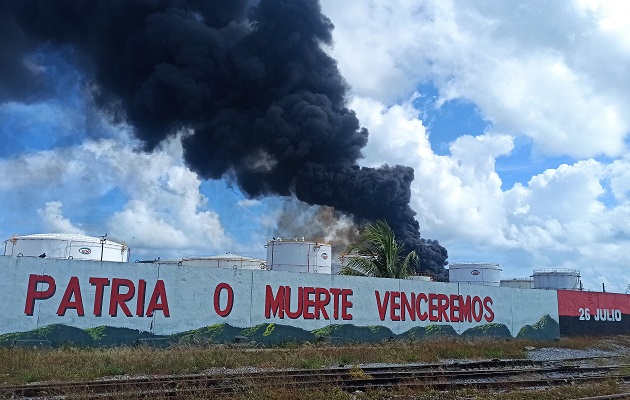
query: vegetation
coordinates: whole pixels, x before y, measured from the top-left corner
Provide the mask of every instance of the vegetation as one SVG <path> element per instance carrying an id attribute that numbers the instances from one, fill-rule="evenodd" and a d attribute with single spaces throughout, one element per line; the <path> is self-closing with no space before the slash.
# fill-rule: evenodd
<path id="1" fill-rule="evenodd" d="M 610 349 L 619 346 L 630 347 L 630 338 L 618 337 L 613 339 L 566 338 L 551 342 L 538 342 L 522 340 L 500 340 L 481 339 L 471 340 L 449 337 L 442 337 L 429 340 L 398 341 L 373 345 L 362 344 L 338 346 L 307 344 L 298 345 L 294 344 L 271 349 L 255 349 L 236 346 L 182 346 L 166 349 L 158 349 L 147 347 L 91 348 L 68 347 L 56 349 L 32 348 L 0 348 L 0 385 L 19 384 L 40 381 L 80 381 L 120 375 L 152 375 L 198 373 L 215 369 L 247 367 L 274 368 L 317 368 L 343 365 L 349 367 L 354 376 L 369 379 L 369 375 L 360 368 L 363 363 L 404 363 L 435 362 L 446 359 L 525 358 L 525 348 L 531 346 L 583 349 L 592 348 Z M 271 388 L 253 387 L 241 393 L 232 393 L 229 398 L 253 400 L 260 399 L 345 399 L 361 400 L 394 399 L 501 399 L 516 400 L 534 398 L 541 400 L 552 399 L 569 399 L 618 393 L 625 389 L 620 383 L 611 380 L 600 384 L 579 384 L 536 390 L 515 390 L 499 393 L 474 389 L 441 392 L 428 388 L 421 390 L 400 389 L 347 393 L 338 387 L 323 385 L 316 389 L 303 389 L 288 386 Z M 193 397 L 180 396 L 182 398 L 213 398 L 216 394 L 210 392 L 205 395 L 199 392 Z M 262 335 L 278 328 L 267 325 L 259 329 Z M 155 400 L 171 398 L 154 392 L 151 396 Z M 82 390 L 77 384 L 77 391 Z"/>
<path id="2" fill-rule="evenodd" d="M 415 252 L 411 252 L 404 257 L 402 256 L 403 250 L 403 246 L 397 242 L 393 231 L 385 221 L 380 220 L 369 226 L 361 233 L 359 242 L 355 244 L 350 245 L 347 250 L 348 256 L 348 261 L 340 273 L 346 275 L 404 279 L 412 273 L 413 264 L 418 258 Z"/>
<path id="3" fill-rule="evenodd" d="M 47 380 L 64 381 L 89 380 L 116 375 L 175 374 L 198 373 L 214 368 L 237 368 L 247 366 L 266 368 L 318 368 L 327 366 L 354 365 L 365 363 L 392 363 L 435 362 L 446 359 L 525 358 L 527 346 L 579 348 L 612 346 L 611 342 L 585 338 L 564 338 L 557 341 L 543 342 L 516 339 L 512 340 L 468 339 L 446 336 L 434 336 L 429 340 L 414 340 L 396 341 L 377 344 L 362 344 L 333 346 L 328 344 L 300 344 L 290 343 L 277 348 L 255 349 L 238 345 L 192 346 L 178 346 L 166 349 L 147 347 L 88 348 L 64 347 L 56 349 L 44 348 L 0 348 L 0 384 L 16 384 Z M 615 342 L 630 347 L 630 339 L 618 338 Z M 267 330 L 261 327 L 259 331 L 262 337 Z"/>

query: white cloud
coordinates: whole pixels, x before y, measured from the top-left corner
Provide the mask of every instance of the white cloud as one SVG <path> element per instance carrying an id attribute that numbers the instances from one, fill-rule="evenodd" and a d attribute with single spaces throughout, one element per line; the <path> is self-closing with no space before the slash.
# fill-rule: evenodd
<path id="1" fill-rule="evenodd" d="M 578 0 L 577 4 L 581 11 L 594 17 L 600 29 L 605 33 L 611 34 L 609 39 L 618 41 L 626 50 L 630 50 L 630 22 L 628 18 L 630 14 L 630 5 L 627 1 L 621 0 Z"/>
<path id="2" fill-rule="evenodd" d="M 489 132 L 478 137 L 462 136 L 450 144 L 450 155 L 438 156 L 430 148 L 426 129 L 409 103 L 388 108 L 373 100 L 356 97 L 351 103 L 361 121 L 370 131 L 370 143 L 366 149 L 365 162 L 370 165 L 402 163 L 414 167 L 415 179 L 412 185 L 412 208 L 417 211 L 423 237 L 438 239 L 445 247 L 457 249 L 450 254 L 452 261 L 463 260 L 457 251 L 468 255 L 474 253 L 483 260 L 505 262 L 503 276 L 529 276 L 535 268 L 576 268 L 581 270 L 587 288 L 595 289 L 602 275 L 628 276 L 623 268 L 630 260 L 626 250 L 630 244 L 630 202 L 627 198 L 630 163 L 627 159 L 620 159 L 607 164 L 590 159 L 562 165 L 534 176 L 525 184 L 518 183 L 509 190 L 502 190 L 500 177 L 495 168 L 496 158 L 510 154 L 514 146 L 513 137 Z M 626 283 L 612 281 L 608 289 L 625 290 Z M 603 199 L 607 194 L 607 181 L 616 201 L 605 203 Z"/>
<path id="3" fill-rule="evenodd" d="M 59 201 L 46 202 L 44 209 L 38 209 L 37 212 L 41 219 L 46 230 L 53 233 L 66 233 L 85 234 L 85 231 L 80 228 L 73 225 L 71 221 L 63 216 L 62 209 L 62 203 Z"/>
<path id="4" fill-rule="evenodd" d="M 473 102 L 487 120 L 492 122 L 496 130 L 514 135 L 525 135 L 532 138 L 537 151 L 548 154 L 590 157 L 600 155 L 617 156 L 627 151 L 624 141 L 630 129 L 630 115 L 624 112 L 630 105 L 630 92 L 623 66 L 630 62 L 630 48 L 620 47 L 616 43 L 630 41 L 628 18 L 608 25 L 602 21 L 620 15 L 605 2 L 598 2 L 596 8 L 606 10 L 599 13 L 585 12 L 583 6 L 569 2 L 531 2 L 519 4 L 488 1 L 465 2 L 439 1 L 417 2 L 401 0 L 384 3 L 376 1 L 352 2 L 324 0 L 323 9 L 336 26 L 334 33 L 335 45 L 330 51 L 357 96 L 373 98 L 387 104 L 410 95 L 418 84 L 431 83 L 440 90 L 442 102 L 454 99 L 465 99 Z"/>
<path id="5" fill-rule="evenodd" d="M 412 184 L 412 206 L 418 213 L 418 218 L 424 236 L 437 239 L 456 235 L 491 242 L 496 241 L 503 223 L 501 181 L 494 168 L 496 158 L 510 152 L 513 147 L 512 138 L 506 135 L 462 136 L 450 145 L 452 156 L 439 156 L 432 151 L 425 128 L 409 102 L 387 108 L 373 100 L 355 98 L 351 103 L 361 121 L 371 131 L 365 160 L 369 165 L 379 165 L 384 163 L 409 165 L 414 168 L 415 178 Z"/>
<path id="6" fill-rule="evenodd" d="M 393 163 L 405 165 L 413 165 L 417 158 L 417 153 L 412 149 L 417 149 L 425 154 L 431 153 L 428 135 L 422 121 L 417 118 L 418 112 L 411 104 L 415 96 L 413 96 L 404 103 L 387 107 L 375 100 L 363 97 L 354 97 L 350 102 L 349 106 L 357 113 L 362 125 L 366 126 L 370 132 L 368 143 L 363 150 L 364 157 L 361 161 L 361 165 L 373 167 L 386 163 Z"/>
<path id="7" fill-rule="evenodd" d="M 144 249 L 162 249 L 165 254 L 175 254 L 181 251 L 189 251 L 211 253 L 221 250 L 231 242 L 224 230 L 217 212 L 207 209 L 207 199 L 200 192 L 201 181 L 198 176 L 183 165 L 183 152 L 180 139 L 176 137 L 165 142 L 151 154 L 134 152 L 117 143 L 104 141 L 90 143 L 87 147 L 95 154 L 101 154 L 116 179 L 118 186 L 129 199 L 122 211 L 116 212 L 108 222 L 109 229 L 118 236 L 124 235 L 133 237 L 128 242 Z"/>
<path id="8" fill-rule="evenodd" d="M 620 202 L 629 200 L 628 195 L 630 192 L 630 171 L 627 167 L 630 162 L 630 158 L 627 154 L 624 159 L 616 160 L 609 165 L 609 171 L 611 178 L 610 186 L 615 199 Z"/>
<path id="9" fill-rule="evenodd" d="M 520 196 L 519 203 L 528 203 L 528 214 L 544 217 L 552 216 L 561 222 L 566 223 L 579 219 L 585 215 L 598 214 L 604 211 L 606 207 L 597 199 L 604 194 L 604 190 L 599 181 L 604 178 L 604 169 L 601 164 L 593 160 L 585 160 L 570 166 L 565 164 L 561 165 L 556 169 L 550 169 L 534 177 L 529 181 L 527 191 L 516 191 Z M 511 195 L 511 189 L 506 195 Z"/>
<path id="10" fill-rule="evenodd" d="M 120 210 L 111 210 L 108 221 L 95 221 L 99 234 L 105 224 L 109 234 L 139 250 L 138 256 L 161 248 L 166 256 L 188 252 L 205 254 L 221 251 L 232 242 L 222 227 L 218 214 L 207 208 L 207 199 L 200 192 L 201 180 L 183 164 L 180 138 L 173 138 L 151 154 L 133 151 L 128 142 L 108 140 L 88 141 L 79 146 L 26 154 L 14 159 L 0 161 L 0 174 L 6 176 L 19 172 L 20 179 L 7 179 L 0 183 L 0 190 L 7 206 L 15 206 L 14 211 L 24 215 L 35 211 L 35 206 L 55 197 L 61 201 L 46 202 L 46 208 L 36 209 L 41 218 L 40 229 L 57 231 L 91 233 L 87 227 L 78 228 L 62 215 L 61 206 L 69 204 L 83 211 L 108 209 L 111 205 L 98 203 L 99 198 L 112 189 L 119 190 L 127 201 Z"/>
<path id="11" fill-rule="evenodd" d="M 245 207 L 245 208 L 249 207 L 253 207 L 259 205 L 260 205 L 261 202 L 259 200 L 253 199 L 246 199 L 238 201 L 238 205 L 241 207 Z"/>

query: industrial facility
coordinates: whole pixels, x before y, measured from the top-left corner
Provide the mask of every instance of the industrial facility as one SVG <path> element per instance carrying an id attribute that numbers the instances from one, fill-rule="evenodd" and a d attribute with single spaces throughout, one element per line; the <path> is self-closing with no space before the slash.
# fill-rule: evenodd
<path id="1" fill-rule="evenodd" d="M 138 261 L 144 263 L 174 264 L 188 266 L 202 266 L 214 268 L 228 268 L 250 270 L 262 270 L 307 273 L 333 274 L 331 244 L 321 241 L 308 240 L 303 238 L 271 238 L 266 245 L 266 260 L 229 253 L 222 255 L 199 257 L 184 257 L 180 259 L 165 259 Z"/>
<path id="2" fill-rule="evenodd" d="M 448 283 L 433 282 L 429 275 L 414 275 L 404 279 L 341 276 L 337 273 L 352 256 L 333 257 L 331 243 L 303 238 L 272 238 L 266 242 L 266 259 L 232 254 L 130 262 L 128 245 L 106 238 L 72 234 L 38 234 L 12 237 L 5 241 L 4 256 L 0 256 L 0 266 L 8 277 L 0 285 L 1 317 L 6 323 L 0 327 L 0 334 L 18 332 L 27 336 L 43 327 L 52 325 L 83 329 L 105 326 L 124 329 L 119 333 L 126 338 L 130 329 L 152 335 L 177 338 L 180 333 L 207 327 L 229 326 L 245 329 L 273 324 L 275 329 L 290 335 L 301 332 L 299 337 L 288 336 L 285 340 L 304 340 L 331 326 L 352 326 L 347 330 L 361 329 L 368 341 L 378 325 L 390 338 L 444 331 L 451 335 L 500 335 L 507 338 L 550 339 L 564 336 L 630 334 L 630 312 L 627 294 L 583 291 L 578 269 L 536 269 L 529 278 L 502 279 L 499 264 L 490 262 L 455 262 L 450 265 Z M 72 340 L 74 333 L 63 340 Z"/>
<path id="3" fill-rule="evenodd" d="M 535 269 L 533 276 L 533 288 L 538 289 L 565 290 L 581 290 L 582 288 L 580 277 L 580 271 L 573 269 Z"/>
<path id="4" fill-rule="evenodd" d="M 128 262 L 130 253 L 127 245 L 107 239 L 106 235 L 99 237 L 94 237 L 77 234 L 53 233 L 49 234 L 36 234 L 21 236 L 14 236 L 5 241 L 4 255 L 62 259 L 87 260 L 109 261 L 116 262 Z"/>
<path id="5" fill-rule="evenodd" d="M 260 270 L 325 274 L 339 274 L 348 259 L 348 255 L 343 254 L 337 259 L 333 259 L 331 244 L 320 240 L 311 240 L 304 238 L 274 238 L 266 242 L 266 259 L 238 255 L 231 253 L 209 256 L 191 256 L 173 259 L 136 260 L 136 262 L 154 264 L 252 270 Z M 126 244 L 110 240 L 106 236 L 94 237 L 77 234 L 51 233 L 14 236 L 5 241 L 4 255 L 61 259 L 129 262 L 130 250 Z M 491 286 L 498 286 L 522 289 L 567 290 L 582 290 L 579 271 L 572 269 L 534 269 L 532 277 L 524 278 L 500 279 L 501 269 L 498 263 L 488 262 L 454 262 L 449 265 L 449 282 L 468 285 Z M 411 276 L 407 279 L 418 281 L 432 281 L 429 275 L 419 274 Z"/>
<path id="6" fill-rule="evenodd" d="M 452 263 L 449 267 L 449 282 L 486 286 L 499 286 L 500 282 L 500 272 L 501 270 L 498 263 L 479 262 L 463 262 L 461 263 Z"/>
<path id="7" fill-rule="evenodd" d="M 580 271 L 573 269 L 564 269 L 560 268 L 548 269 L 535 269 L 532 276 L 528 278 L 521 278 L 501 279 L 500 275 L 501 271 L 498 263 L 482 262 L 455 262 L 450 264 L 449 269 L 449 282 L 454 283 L 485 286 L 497 286 L 522 289 L 565 290 L 583 290 L 580 278 Z"/>

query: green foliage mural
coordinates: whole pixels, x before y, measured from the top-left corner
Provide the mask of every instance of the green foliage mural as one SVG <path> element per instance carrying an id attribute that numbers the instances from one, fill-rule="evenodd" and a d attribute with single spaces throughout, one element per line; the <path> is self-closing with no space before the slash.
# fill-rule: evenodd
<path id="1" fill-rule="evenodd" d="M 439 324 L 413 328 L 399 335 L 394 334 L 390 329 L 380 326 L 361 327 L 350 324 L 336 324 L 312 331 L 290 326 L 270 323 L 243 329 L 226 324 L 218 324 L 166 336 L 155 335 L 149 332 L 130 329 L 102 326 L 86 329 L 81 329 L 59 324 L 46 326 L 32 331 L 11 333 L 0 335 L 0 346 L 12 346 L 57 347 L 66 345 L 84 347 L 107 347 L 145 345 L 162 347 L 181 345 L 207 345 L 225 343 L 243 343 L 267 346 L 274 346 L 290 343 L 324 341 L 335 344 L 359 342 L 372 343 L 394 340 L 405 340 L 428 339 L 438 336 L 447 336 L 458 337 L 457 333 L 452 326 Z M 559 323 L 546 314 L 535 324 L 522 326 L 516 337 L 520 339 L 541 340 L 551 340 L 559 338 Z M 509 329 L 504 324 L 491 323 L 467 329 L 460 337 L 481 338 L 512 338 Z"/>
<path id="2" fill-rule="evenodd" d="M 370 343 L 387 341 L 396 337 L 396 335 L 389 329 L 385 327 L 377 326 L 360 327 L 349 324 L 335 324 L 313 331 L 320 341 L 324 341 L 332 343 L 372 342 Z"/>
<path id="3" fill-rule="evenodd" d="M 234 341 L 234 338 L 238 336 L 242 330 L 241 328 L 234 327 L 228 324 L 216 324 L 197 329 L 176 334 L 169 336 L 169 342 L 172 343 L 196 345 L 204 345 L 212 343 L 229 343 Z"/>
<path id="4" fill-rule="evenodd" d="M 536 323 L 532 325 L 526 325 L 521 328 L 516 337 L 520 339 L 543 340 L 551 338 L 555 339 L 559 337 L 559 323 L 556 321 L 549 315 L 545 315 Z"/>
<path id="5" fill-rule="evenodd" d="M 250 342 L 259 343 L 266 346 L 271 346 L 289 343 L 304 342 L 312 342 L 316 339 L 313 333 L 299 328 L 271 323 L 273 324 L 262 324 L 249 328 L 241 330 L 240 335 L 248 339 Z"/>
<path id="6" fill-rule="evenodd" d="M 489 323 L 487 324 L 470 328 L 463 332 L 461 336 L 464 337 L 476 337 L 499 338 L 513 338 L 507 326 L 503 324 L 493 323 Z"/>

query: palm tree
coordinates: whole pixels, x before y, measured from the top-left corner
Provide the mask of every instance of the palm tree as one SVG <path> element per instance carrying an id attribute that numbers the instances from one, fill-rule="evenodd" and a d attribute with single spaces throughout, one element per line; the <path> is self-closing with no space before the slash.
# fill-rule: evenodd
<path id="1" fill-rule="evenodd" d="M 351 245 L 347 248 L 348 257 L 348 261 L 341 271 L 341 275 L 365 276 L 403 279 L 412 273 L 412 261 L 416 261 L 418 257 L 414 251 L 410 252 L 406 257 L 402 258 L 403 247 L 395 240 L 395 236 L 393 231 L 385 221 L 380 220 L 368 226 L 361 234 L 359 242 Z"/>

